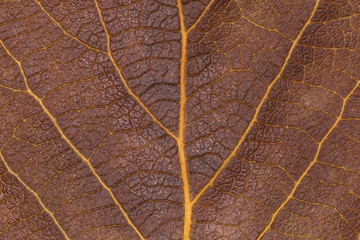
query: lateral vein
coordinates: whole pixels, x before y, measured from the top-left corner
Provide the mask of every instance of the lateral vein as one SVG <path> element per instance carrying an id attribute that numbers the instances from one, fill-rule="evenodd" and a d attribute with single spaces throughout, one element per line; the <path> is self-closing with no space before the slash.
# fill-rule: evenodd
<path id="1" fill-rule="evenodd" d="M 59 22 L 58 22 L 51 16 L 49 12 L 47 12 L 38 0 L 35 0 L 35 1 L 39 6 L 44 13 L 61 29 L 64 33 L 66 35 L 83 45 L 92 50 L 106 54 L 103 50 L 92 47 L 87 44 L 71 34 L 62 27 Z"/>
<path id="2" fill-rule="evenodd" d="M 199 192 L 196 197 L 192 200 L 191 204 L 194 205 L 208 188 L 213 185 L 215 180 L 233 157 L 235 156 L 237 151 L 246 138 L 251 129 L 255 122 L 262 106 L 270 93 L 271 90 L 274 85 L 281 76 L 284 71 L 291 56 L 297 44 L 305 30 L 310 23 L 313 16 L 314 15 L 320 1 L 321 0 L 317 0 L 317 1 L 311 14 L 301 30 L 294 41 L 293 41 L 287 56 L 279 72 L 271 83 L 268 87 L 264 96 L 261 100 L 257 108 L 253 117 L 245 131 L 231 153 L 228 156 L 220 166 L 213 176 L 203 188 Z"/>
<path id="3" fill-rule="evenodd" d="M 58 124 L 55 118 L 49 111 L 45 106 L 40 98 L 32 92 L 28 85 L 27 79 L 22 68 L 21 64 L 9 51 L 0 39 L 0 43 L 7 53 L 18 65 L 21 73 L 24 79 L 28 94 L 33 97 L 39 104 L 43 110 L 48 116 L 60 135 L 72 149 L 88 166 L 92 173 L 97 179 L 104 189 L 108 191 L 111 197 L 115 204 L 119 209 L 128 223 L 134 230 L 139 236 L 141 240 L 145 240 L 145 239 L 129 217 L 124 209 L 114 195 L 112 191 L 103 181 L 97 173 L 93 166 L 91 164 L 89 159 L 87 158 L 75 147 L 64 133 Z"/>
<path id="4" fill-rule="evenodd" d="M 211 5 L 215 2 L 215 0 L 211 0 L 207 6 L 205 8 L 201 14 L 197 19 L 188 29 L 189 30 L 184 30 L 186 31 L 186 35 L 187 34 L 191 32 L 191 30 L 193 30 L 203 17 L 205 14 L 209 9 Z"/>
<path id="5" fill-rule="evenodd" d="M 117 72 L 121 80 L 129 94 L 135 99 L 152 119 L 155 123 L 156 123 L 169 135 L 175 140 L 179 139 L 178 138 L 175 134 L 170 131 L 167 127 L 163 125 L 145 105 L 141 100 L 132 90 L 127 83 L 121 71 L 111 53 L 110 44 L 110 36 L 106 26 L 99 6 L 97 0 L 95 0 L 95 4 L 106 35 L 107 39 L 107 52 L 105 53 L 109 58 Z"/>
<path id="6" fill-rule="evenodd" d="M 0 152 L 0 157 L 5 165 L 8 172 L 14 176 L 15 176 L 18 181 L 29 191 L 33 194 L 38 201 L 45 212 L 47 212 L 54 222 L 54 223 L 59 229 L 63 235 L 64 235 L 65 239 L 70 240 L 69 236 L 66 233 L 63 228 L 62 228 L 52 212 L 46 207 L 36 192 L 29 187 L 15 172 L 11 170 L 11 169 L 5 160 L 2 154 Z"/>
<path id="7" fill-rule="evenodd" d="M 342 119 L 346 104 L 347 101 L 354 92 L 359 86 L 360 85 L 360 81 L 359 81 L 348 95 L 343 100 L 342 108 L 340 113 L 336 120 L 332 126 L 320 142 L 318 146 L 317 151 L 313 160 L 308 166 L 298 180 L 296 181 L 294 186 L 291 192 L 287 197 L 286 199 L 273 214 L 271 219 L 269 223 L 257 239 L 259 240 L 263 237 L 267 230 L 269 230 L 277 215 L 285 206 L 293 196 L 295 192 L 299 186 L 301 182 L 308 173 L 309 171 L 317 161 L 319 155 L 322 148 L 322 146 L 328 137 L 337 126 L 338 124 Z"/>
<path id="8" fill-rule="evenodd" d="M 66 35 L 77 41 L 87 47 L 87 48 L 97 52 L 100 52 L 108 56 L 114 67 L 117 72 L 130 95 L 134 98 L 150 116 L 153 120 L 155 122 L 173 138 L 176 140 L 177 137 L 155 117 L 139 98 L 140 97 L 136 96 L 126 82 L 123 76 L 121 71 L 118 67 L 110 52 L 109 35 L 104 22 L 103 21 L 97 1 L 95 1 L 95 4 L 99 13 L 99 16 L 103 26 L 108 39 L 108 43 L 107 45 L 108 51 L 105 51 L 92 47 L 85 43 L 80 40 L 76 37 L 67 32 L 51 15 L 46 11 L 38 0 L 36 0 L 42 11 L 64 32 L 65 36 Z"/>

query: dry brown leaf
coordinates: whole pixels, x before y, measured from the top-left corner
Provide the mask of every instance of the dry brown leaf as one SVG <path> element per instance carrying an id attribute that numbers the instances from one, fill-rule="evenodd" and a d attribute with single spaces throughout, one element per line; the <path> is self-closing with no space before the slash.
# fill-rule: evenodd
<path id="1" fill-rule="evenodd" d="M 218 239 L 271 240 L 359 239 L 360 219 L 360 0 L 20 0 L 2 0 L 0 6 L 0 240 L 37 239 L 94 239 L 213 240 Z"/>

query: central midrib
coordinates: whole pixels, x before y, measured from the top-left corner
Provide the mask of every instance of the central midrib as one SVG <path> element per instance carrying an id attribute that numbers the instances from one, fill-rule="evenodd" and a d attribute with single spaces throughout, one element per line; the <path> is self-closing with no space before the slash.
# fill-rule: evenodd
<path id="1" fill-rule="evenodd" d="M 181 38 L 181 47 L 180 70 L 180 102 L 178 134 L 177 143 L 179 155 L 179 159 L 181 172 L 181 176 L 183 184 L 184 206 L 184 216 L 183 239 L 186 240 L 190 240 L 190 236 L 192 220 L 192 211 L 190 195 L 190 191 L 187 173 L 187 169 L 185 151 L 185 127 L 186 123 L 185 116 L 186 92 L 186 60 L 187 38 L 187 33 L 185 25 L 183 12 L 181 0 L 177 0 L 179 15 Z"/>

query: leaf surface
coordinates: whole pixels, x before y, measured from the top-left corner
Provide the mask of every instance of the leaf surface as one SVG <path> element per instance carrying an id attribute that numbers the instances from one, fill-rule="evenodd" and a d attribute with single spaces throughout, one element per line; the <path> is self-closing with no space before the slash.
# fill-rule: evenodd
<path id="1" fill-rule="evenodd" d="M 271 240 L 359 239 L 360 227 L 360 122 L 360 2 L 356 0 L 250 0 L 35 0 L 3 0 L 0 6 L 0 239 L 168 239 L 201 240 L 226 239 Z"/>

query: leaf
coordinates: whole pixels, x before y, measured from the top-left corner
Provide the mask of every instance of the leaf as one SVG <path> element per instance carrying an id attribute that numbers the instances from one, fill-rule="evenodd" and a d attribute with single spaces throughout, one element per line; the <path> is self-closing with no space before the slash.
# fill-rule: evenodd
<path id="1" fill-rule="evenodd" d="M 0 2 L 0 186 L 0 239 L 195 239 L 264 239 L 308 239 L 359 239 L 360 227 L 360 133 L 360 2 L 356 0 L 141 0 L 75 0 L 5 0 Z"/>

